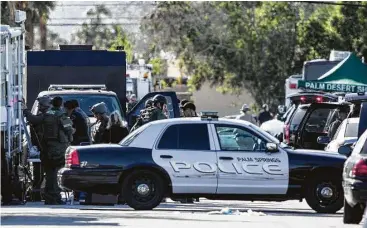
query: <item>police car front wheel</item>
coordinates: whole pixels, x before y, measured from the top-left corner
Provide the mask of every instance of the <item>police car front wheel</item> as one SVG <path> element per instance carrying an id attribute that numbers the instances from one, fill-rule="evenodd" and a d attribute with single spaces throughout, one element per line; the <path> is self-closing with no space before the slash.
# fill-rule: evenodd
<path id="1" fill-rule="evenodd" d="M 343 191 L 342 187 L 341 180 L 329 180 L 326 178 L 320 178 L 309 182 L 307 186 L 305 199 L 309 206 L 318 213 L 335 213 L 343 207 L 344 199 Z"/>
<path id="2" fill-rule="evenodd" d="M 123 188 L 122 192 L 127 204 L 136 210 L 150 210 L 154 208 L 159 205 L 163 198 L 164 194 L 164 187 L 162 178 L 157 174 L 151 171 L 147 170 L 141 170 L 137 171 L 134 171 L 127 176 L 123 182 Z"/>

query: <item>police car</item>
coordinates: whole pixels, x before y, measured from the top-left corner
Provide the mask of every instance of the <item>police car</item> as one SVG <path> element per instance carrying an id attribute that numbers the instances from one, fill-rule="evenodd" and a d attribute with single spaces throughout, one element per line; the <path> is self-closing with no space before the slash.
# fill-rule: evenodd
<path id="1" fill-rule="evenodd" d="M 122 194 L 128 205 L 137 210 L 149 210 L 158 206 L 164 197 L 203 197 L 220 200 L 281 201 L 294 199 L 301 200 L 305 198 L 311 208 L 320 213 L 335 213 L 343 207 L 343 191 L 341 183 L 343 164 L 346 158 L 342 155 L 308 150 L 293 150 L 260 128 L 246 121 L 218 118 L 215 113 L 203 113 L 202 117 L 190 118 L 179 118 L 155 121 L 144 125 L 133 132 L 117 145 L 105 144 L 87 146 L 69 147 L 66 153 L 66 167 L 60 170 L 58 175 L 59 185 L 65 189 L 101 194 Z"/>

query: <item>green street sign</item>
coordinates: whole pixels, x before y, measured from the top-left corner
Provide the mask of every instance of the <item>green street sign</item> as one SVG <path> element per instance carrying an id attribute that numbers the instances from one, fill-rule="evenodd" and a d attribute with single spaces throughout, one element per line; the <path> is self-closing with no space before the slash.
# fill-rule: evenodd
<path id="1" fill-rule="evenodd" d="M 313 81 L 304 81 L 300 80 L 299 82 L 298 80 L 298 88 L 302 88 L 314 90 L 319 90 L 323 91 L 336 92 L 357 93 L 362 93 L 367 92 L 367 85 L 358 85 L 340 84 L 328 83 Z"/>

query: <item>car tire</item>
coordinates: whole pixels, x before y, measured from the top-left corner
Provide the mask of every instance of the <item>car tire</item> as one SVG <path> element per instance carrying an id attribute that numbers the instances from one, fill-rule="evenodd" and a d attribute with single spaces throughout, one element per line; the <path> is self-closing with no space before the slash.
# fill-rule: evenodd
<path id="1" fill-rule="evenodd" d="M 359 224 L 361 221 L 363 217 L 364 210 L 360 204 L 353 206 L 355 207 L 350 206 L 346 200 L 344 200 L 344 209 L 343 220 L 344 224 Z"/>
<path id="2" fill-rule="evenodd" d="M 138 171 L 134 171 L 128 175 L 123 182 L 122 188 L 123 196 L 127 205 L 136 210 L 151 210 L 157 206 L 161 203 L 164 196 L 164 182 L 162 178 L 157 174 L 151 171 L 147 170 L 140 170 Z"/>
<path id="3" fill-rule="evenodd" d="M 342 185 L 342 180 L 331 180 L 327 178 L 318 178 L 318 179 L 310 181 L 307 186 L 305 196 L 306 201 L 309 206 L 318 213 L 328 213 L 332 214 L 337 212 L 343 207 L 344 201 L 344 195 Z"/>

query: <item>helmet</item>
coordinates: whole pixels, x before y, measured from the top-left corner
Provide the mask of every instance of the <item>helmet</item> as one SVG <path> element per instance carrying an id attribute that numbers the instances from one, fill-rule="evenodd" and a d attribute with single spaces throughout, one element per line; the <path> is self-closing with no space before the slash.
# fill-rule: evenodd
<path id="1" fill-rule="evenodd" d="M 153 99 L 154 104 L 160 103 L 161 104 L 167 104 L 167 100 L 166 99 L 163 95 L 158 94 L 154 96 Z"/>
<path id="2" fill-rule="evenodd" d="M 147 99 L 149 100 L 146 100 L 145 104 L 145 108 L 146 108 L 150 107 L 153 103 L 153 100 L 151 99 Z"/>
<path id="3" fill-rule="evenodd" d="M 43 97 L 38 97 L 37 99 L 38 101 L 40 106 L 47 107 L 47 108 L 51 106 L 51 98 L 48 96 L 41 96 Z"/>
<path id="4" fill-rule="evenodd" d="M 185 110 L 188 109 L 193 109 L 191 110 L 196 111 L 196 107 L 192 102 L 188 102 L 184 104 L 182 108 Z"/>
<path id="5" fill-rule="evenodd" d="M 95 114 L 103 114 L 107 113 L 107 108 L 104 102 L 99 102 L 101 103 L 98 103 L 92 106 L 90 110 Z"/>
<path id="6" fill-rule="evenodd" d="M 250 109 L 248 105 L 246 104 L 244 104 L 241 109 L 240 111 L 248 111 Z"/>
<path id="7" fill-rule="evenodd" d="M 268 105 L 267 104 L 263 104 L 262 107 L 263 109 L 267 110 L 268 109 Z"/>
<path id="8" fill-rule="evenodd" d="M 180 105 L 182 108 L 186 103 L 190 102 L 186 99 L 182 99 L 184 100 L 181 100 Z"/>

